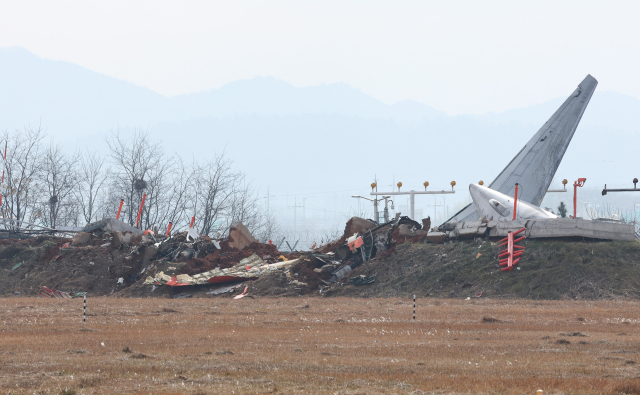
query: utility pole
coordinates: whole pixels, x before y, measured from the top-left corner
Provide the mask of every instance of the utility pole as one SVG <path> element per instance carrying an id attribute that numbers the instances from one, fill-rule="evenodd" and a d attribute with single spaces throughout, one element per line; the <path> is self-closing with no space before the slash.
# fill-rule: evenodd
<path id="1" fill-rule="evenodd" d="M 316 196 L 311 196 L 309 197 L 303 198 L 303 206 L 302 204 L 303 212 L 303 225 L 305 228 L 306 230 L 306 217 L 305 204 L 307 199 L 315 197 Z"/>
<path id="2" fill-rule="evenodd" d="M 297 208 L 302 207 L 304 206 L 298 206 L 297 203 L 297 198 L 294 197 L 294 206 L 289 206 L 290 208 L 294 208 L 294 234 L 297 234 L 296 221 L 297 223 Z"/>
<path id="3" fill-rule="evenodd" d="M 270 210 L 270 197 L 275 197 L 275 195 L 270 195 L 269 188 L 268 186 L 267 191 L 267 196 L 266 194 L 267 203 L 267 212 L 271 211 Z"/>
<path id="4" fill-rule="evenodd" d="M 434 204 L 432 205 L 426 205 L 429 206 L 433 206 L 434 208 L 434 218 L 432 223 L 434 223 L 435 225 L 436 221 L 437 207 L 443 207 L 443 205 L 441 205 L 437 204 L 436 198 L 434 195 Z"/>

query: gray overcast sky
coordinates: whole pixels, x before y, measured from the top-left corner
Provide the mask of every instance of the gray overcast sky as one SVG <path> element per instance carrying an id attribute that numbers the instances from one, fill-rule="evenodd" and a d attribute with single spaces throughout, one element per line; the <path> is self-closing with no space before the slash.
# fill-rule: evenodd
<path id="1" fill-rule="evenodd" d="M 600 81 L 599 90 L 612 90 L 640 98 L 640 1 L 387 1 L 183 1 L 47 1 L 4 1 L 0 15 L 0 46 L 21 46 L 44 58 L 68 61 L 96 71 L 146 87 L 168 96 L 216 88 L 235 80 L 263 76 L 273 76 L 299 86 L 344 82 L 388 103 L 408 99 L 419 101 L 451 114 L 498 111 L 525 106 L 569 94 L 588 72 Z"/>

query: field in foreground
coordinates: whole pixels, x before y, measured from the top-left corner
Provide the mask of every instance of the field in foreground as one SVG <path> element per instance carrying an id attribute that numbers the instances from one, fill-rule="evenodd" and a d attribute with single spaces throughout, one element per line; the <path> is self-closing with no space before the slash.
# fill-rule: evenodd
<path id="1" fill-rule="evenodd" d="M 89 298 L 87 323 L 82 325 L 82 300 L 7 298 L 0 300 L 0 394 L 74 394 L 113 393 L 196 394 L 313 393 L 330 394 L 534 394 L 539 387 L 546 394 L 640 394 L 640 301 L 544 301 L 419 299 L 417 323 L 411 323 L 412 300 L 393 299 L 317 298 L 199 299 L 157 299 Z"/>

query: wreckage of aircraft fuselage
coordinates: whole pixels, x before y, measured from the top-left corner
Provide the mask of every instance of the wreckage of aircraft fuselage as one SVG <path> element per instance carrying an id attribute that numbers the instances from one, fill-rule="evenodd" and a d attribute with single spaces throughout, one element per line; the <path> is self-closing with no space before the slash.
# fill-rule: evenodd
<path id="1" fill-rule="evenodd" d="M 469 187 L 470 194 L 477 212 L 481 218 L 483 217 L 490 221 L 509 221 L 514 219 L 512 211 L 516 211 L 515 219 L 556 219 L 558 216 L 537 206 L 520 200 L 515 204 L 514 198 L 505 194 L 477 184 L 471 184 Z"/>
<path id="2" fill-rule="evenodd" d="M 493 182 L 489 185 L 490 189 L 513 198 L 515 194 L 515 183 L 525 186 L 524 190 L 518 195 L 518 200 L 536 207 L 540 205 L 571 140 L 585 110 L 597 86 L 597 80 L 589 74 L 552 116 L 509 163 Z M 478 212 L 476 205 L 472 202 L 445 222 L 469 222 L 476 221 L 483 215 Z"/>

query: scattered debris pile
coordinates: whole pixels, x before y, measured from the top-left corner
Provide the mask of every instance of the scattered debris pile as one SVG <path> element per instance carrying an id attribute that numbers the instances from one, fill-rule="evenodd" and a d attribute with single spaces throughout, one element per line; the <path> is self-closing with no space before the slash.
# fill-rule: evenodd
<path id="1" fill-rule="evenodd" d="M 66 292 L 54 289 L 56 288 L 51 289 L 45 286 L 42 286 L 38 294 L 38 295 L 42 297 L 53 298 L 67 298 L 65 299 L 83 297 L 88 293 L 84 292 Z"/>
<path id="2" fill-rule="evenodd" d="M 148 277 L 158 279 L 154 284 L 180 285 L 244 280 L 278 268 L 279 264 L 291 266 L 296 262 L 283 263 L 287 260 L 273 245 L 256 242 L 243 224 L 234 224 L 228 238 L 216 240 L 197 234 L 193 229 L 166 237 L 150 231 L 131 230 L 129 226 L 116 219 L 111 219 L 98 222 L 84 228 L 71 239 L 43 235 L 26 239 L 12 239 L 0 240 L 0 274 L 11 281 L 0 283 L 0 295 L 19 293 L 23 295 L 38 295 L 43 286 L 53 290 L 68 289 L 78 290 L 96 295 L 117 294 L 133 285 L 142 286 L 141 278 Z M 241 261 L 243 270 L 239 270 Z"/>
<path id="3" fill-rule="evenodd" d="M 246 280 L 256 278 L 266 273 L 279 269 L 288 267 L 296 263 L 299 260 L 292 260 L 269 264 L 265 263 L 256 253 L 240 261 L 237 265 L 227 268 L 222 269 L 218 267 L 209 271 L 193 275 L 184 274 L 169 276 L 161 272 L 157 273 L 154 277 L 149 276 L 144 283 L 146 285 L 162 285 L 179 286 L 211 284 Z"/>
<path id="4" fill-rule="evenodd" d="M 151 231 L 128 231 L 113 220 L 95 224 L 76 234 L 73 239 L 42 235 L 25 239 L 0 239 L 0 273 L 5 279 L 0 285 L 0 295 L 36 295 L 61 298 L 81 296 L 86 292 L 93 295 L 184 298 L 210 295 L 247 297 L 316 295 L 329 296 L 399 296 L 408 292 L 443 297 L 481 297 L 512 294 L 524 297 L 550 298 L 567 297 L 606 298 L 621 294 L 594 276 L 604 267 L 625 263 L 610 272 L 625 273 L 622 285 L 617 277 L 606 281 L 629 290 L 635 287 L 637 242 L 589 243 L 526 240 L 529 254 L 526 264 L 507 278 L 499 275 L 498 257 L 501 248 L 485 239 L 476 237 L 459 243 L 433 243 L 426 229 L 430 224 L 428 218 L 421 223 L 399 216 L 382 226 L 360 218 L 352 218 L 346 224 L 344 234 L 337 240 L 311 251 L 282 255 L 274 245 L 258 243 L 243 225 L 235 224 L 226 238 L 214 239 L 197 234 L 193 229 L 166 237 Z M 578 289 L 565 281 L 577 267 L 586 270 Z M 626 252 L 622 259 L 613 258 L 612 250 Z M 632 297 L 638 297 L 636 292 L 626 291 Z M 456 225 L 445 232 L 454 232 Z M 561 294 L 558 289 L 570 290 Z M 545 278 L 543 270 L 550 272 Z"/>

